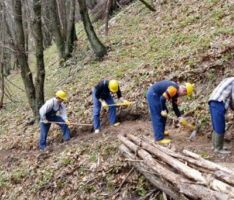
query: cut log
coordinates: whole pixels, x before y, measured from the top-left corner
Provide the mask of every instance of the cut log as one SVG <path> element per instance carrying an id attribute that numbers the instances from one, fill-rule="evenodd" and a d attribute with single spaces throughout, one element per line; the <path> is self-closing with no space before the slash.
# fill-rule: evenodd
<path id="1" fill-rule="evenodd" d="M 163 161 L 170 165 L 170 166 L 174 168 L 179 172 L 183 173 L 186 177 L 193 179 L 193 180 L 198 182 L 201 184 L 206 184 L 207 182 L 200 172 L 194 169 L 189 167 L 183 163 L 179 161 L 167 154 L 154 147 L 148 143 L 147 143 L 133 135 L 129 134 L 126 136 L 129 138 L 133 141 L 138 145 L 143 147 L 145 149 L 159 158 Z"/>
<path id="2" fill-rule="evenodd" d="M 162 179 L 161 180 L 157 174 L 156 176 L 156 173 L 144 164 L 143 164 L 140 162 L 131 163 L 136 169 L 144 175 L 149 182 L 168 195 L 174 199 L 179 199 L 184 200 L 188 199 L 183 195 L 178 193 L 178 191 L 175 191 L 174 187 L 166 182 Z M 136 156 L 132 153 L 130 151 L 126 146 L 122 144 L 119 148 L 121 153 L 127 158 L 132 159 L 132 160 L 136 158 Z"/>
<path id="3" fill-rule="evenodd" d="M 148 139 L 139 138 L 131 134 L 125 135 L 126 136 L 121 135 L 117 136 L 124 145 L 120 149 L 127 159 L 135 162 L 129 162 L 148 178 L 148 180 L 153 177 L 158 179 L 156 183 L 158 184 L 158 188 L 171 197 L 175 193 L 178 195 L 184 195 L 185 198 L 192 199 L 234 199 L 233 175 L 232 177 L 233 171 L 219 165 L 210 161 L 205 160 L 195 153 L 187 151 L 183 151 L 183 153 L 177 153 L 169 149 L 148 141 Z M 167 188 L 170 192 L 162 190 L 162 183 L 168 186 Z M 155 180 L 150 180 L 151 184 Z M 171 192 L 172 190 L 172 194 L 168 194 Z"/>

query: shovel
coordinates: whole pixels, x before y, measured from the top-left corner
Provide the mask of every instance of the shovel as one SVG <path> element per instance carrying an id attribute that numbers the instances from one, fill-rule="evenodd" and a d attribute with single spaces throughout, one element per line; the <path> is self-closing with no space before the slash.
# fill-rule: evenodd
<path id="1" fill-rule="evenodd" d="M 188 123 L 186 125 L 182 125 L 186 127 L 187 127 L 192 130 L 192 132 L 188 138 L 189 140 L 193 140 L 196 136 L 198 127 L 193 125 L 194 124 Z M 175 119 L 175 118 L 168 115 L 168 118 L 173 120 L 178 121 L 178 119 Z"/>
<path id="2" fill-rule="evenodd" d="M 69 125 L 83 126 L 94 126 L 92 124 L 88 124 L 74 123 L 69 123 Z M 65 122 L 59 122 L 51 121 L 46 122 L 48 123 L 61 124 L 68 124 Z M 44 121 L 44 123 L 45 123 L 45 122 Z"/>
<path id="3" fill-rule="evenodd" d="M 127 103 L 119 103 L 107 105 L 110 107 L 117 106 L 118 107 L 125 106 L 129 106 L 135 103 L 136 102 L 131 102 Z"/>

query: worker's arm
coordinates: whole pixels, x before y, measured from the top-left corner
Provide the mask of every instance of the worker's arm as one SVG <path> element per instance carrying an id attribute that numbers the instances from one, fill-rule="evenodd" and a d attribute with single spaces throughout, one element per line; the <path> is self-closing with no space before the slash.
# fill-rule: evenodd
<path id="1" fill-rule="evenodd" d="M 117 96 L 119 100 L 122 96 L 122 94 L 120 88 L 121 87 L 118 87 Z"/>
<path id="2" fill-rule="evenodd" d="M 41 121 L 45 121 L 46 119 L 46 114 L 53 109 L 53 99 L 51 99 L 47 101 L 46 102 L 40 109 L 39 112 Z"/>
<path id="3" fill-rule="evenodd" d="M 59 111 L 59 116 L 66 122 L 68 120 L 67 115 L 67 113 L 65 105 L 62 103 L 61 103 Z"/>
<path id="4" fill-rule="evenodd" d="M 99 83 L 100 84 L 96 85 L 95 90 L 96 90 L 95 95 L 97 99 L 100 99 L 102 91 L 103 91 L 104 85 L 103 81 L 99 82 Z"/>
<path id="5" fill-rule="evenodd" d="M 177 117 L 181 117 L 181 113 L 178 107 L 177 100 L 178 100 L 176 96 L 175 98 L 172 98 L 172 106 L 175 113 Z"/>
<path id="6" fill-rule="evenodd" d="M 177 92 L 177 88 L 173 86 L 169 86 L 167 89 L 160 98 L 161 106 L 162 111 L 166 111 L 167 109 L 166 104 L 166 100 L 170 100 L 171 99 L 175 96 L 176 96 Z"/>

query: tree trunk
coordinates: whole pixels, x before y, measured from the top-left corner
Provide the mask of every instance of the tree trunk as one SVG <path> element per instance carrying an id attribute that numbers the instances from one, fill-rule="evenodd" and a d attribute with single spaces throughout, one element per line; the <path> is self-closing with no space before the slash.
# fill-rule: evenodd
<path id="1" fill-rule="evenodd" d="M 64 39 L 61 32 L 60 27 L 60 22 L 58 13 L 58 9 L 57 5 L 56 0 L 51 0 L 49 1 L 50 9 L 49 11 L 51 15 L 51 26 L 53 37 L 54 35 L 55 42 L 59 52 L 59 56 L 61 60 L 62 61 L 66 60 L 65 55 L 65 44 Z"/>
<path id="2" fill-rule="evenodd" d="M 105 12 L 105 34 L 107 37 L 108 33 L 108 25 L 110 12 L 113 2 L 113 0 L 107 0 Z"/>
<path id="3" fill-rule="evenodd" d="M 36 99 L 35 88 L 33 82 L 32 74 L 29 67 L 27 60 L 27 56 L 25 52 L 25 41 L 23 28 L 22 17 L 22 9 L 21 0 L 15 0 L 13 8 L 14 12 L 15 20 L 15 26 L 16 32 L 15 39 L 16 51 L 16 55 L 20 69 L 21 69 L 21 75 L 24 83 L 25 89 L 29 104 L 33 112 L 35 118 L 36 116 L 37 118 L 38 112 L 35 99 Z"/>
<path id="4" fill-rule="evenodd" d="M 85 0 L 78 0 L 79 5 L 80 13 L 87 36 L 91 46 L 96 56 L 96 57 L 100 58 L 104 57 L 104 56 L 107 52 L 106 48 L 101 42 L 97 36 L 95 32 L 90 19 L 89 16 Z"/>
<path id="5" fill-rule="evenodd" d="M 66 13 L 69 13 L 68 19 L 66 24 L 67 24 L 66 38 L 65 51 L 66 58 L 72 57 L 71 56 L 72 52 L 74 48 L 74 41 L 75 41 L 77 37 L 76 38 L 75 25 L 75 0 L 70 0 L 70 2 L 67 2 L 67 5 L 69 12 Z"/>
<path id="6" fill-rule="evenodd" d="M 36 99 L 37 101 L 36 105 L 38 111 L 40 108 L 44 103 L 44 90 L 45 70 L 44 62 L 43 45 L 43 38 L 42 31 L 41 12 L 41 1 L 39 0 L 33 0 L 33 7 L 35 18 L 33 23 L 34 31 L 35 44 L 36 52 L 36 58 L 37 72 L 35 80 Z"/>

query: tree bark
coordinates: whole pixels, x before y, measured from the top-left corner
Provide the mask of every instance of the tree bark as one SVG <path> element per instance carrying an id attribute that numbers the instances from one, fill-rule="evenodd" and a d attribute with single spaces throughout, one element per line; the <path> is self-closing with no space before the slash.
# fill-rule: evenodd
<path id="1" fill-rule="evenodd" d="M 65 55 L 65 41 L 61 32 L 60 27 L 60 22 L 58 13 L 58 9 L 57 5 L 56 0 L 50 0 L 49 2 L 50 8 L 49 13 L 50 11 L 51 27 L 52 33 L 54 37 L 55 41 L 57 47 L 59 52 L 59 56 L 61 60 L 62 61 L 66 60 Z"/>
<path id="2" fill-rule="evenodd" d="M 67 5 L 69 12 L 66 13 L 70 13 L 69 14 L 67 22 L 66 40 L 65 47 L 65 52 L 66 56 L 64 57 L 68 58 L 71 57 L 72 52 L 74 48 L 74 41 L 77 39 L 75 29 L 75 0 L 70 0 L 70 1 L 66 3 L 69 5 Z"/>
<path id="3" fill-rule="evenodd" d="M 41 0 L 33 0 L 33 7 L 35 18 L 34 17 L 33 27 L 35 43 L 36 53 L 36 68 L 37 70 L 35 79 L 35 83 L 36 99 L 37 100 L 36 104 L 37 108 L 35 109 L 39 110 L 40 108 L 44 103 L 44 86 L 45 74 L 45 70 L 43 48 L 43 36 L 42 31 L 41 12 Z"/>
<path id="4" fill-rule="evenodd" d="M 113 0 L 107 0 L 105 12 L 105 34 L 107 37 L 108 33 L 108 26 L 110 11 L 112 6 Z"/>
<path id="5" fill-rule="evenodd" d="M 27 60 L 27 56 L 25 50 L 25 40 L 23 28 L 22 17 L 22 9 L 21 0 L 15 0 L 13 8 L 15 17 L 15 25 L 16 33 L 15 37 L 16 53 L 17 58 L 19 66 L 21 70 L 21 75 L 24 83 L 25 89 L 29 104 L 33 112 L 35 118 L 38 114 L 38 110 L 36 108 L 36 99 L 35 88 L 33 82 L 32 74 L 29 67 Z"/>
<path id="6" fill-rule="evenodd" d="M 96 57 L 101 58 L 105 56 L 107 52 L 106 48 L 101 42 L 97 36 L 95 32 L 90 19 L 89 16 L 85 0 L 78 0 L 80 12 L 81 17 L 83 22 L 84 28 L 91 46 L 96 56 Z"/>

